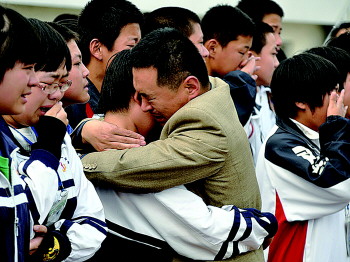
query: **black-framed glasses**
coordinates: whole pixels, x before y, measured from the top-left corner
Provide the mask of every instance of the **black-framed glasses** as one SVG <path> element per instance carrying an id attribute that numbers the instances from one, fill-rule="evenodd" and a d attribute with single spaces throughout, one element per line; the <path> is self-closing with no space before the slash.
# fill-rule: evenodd
<path id="1" fill-rule="evenodd" d="M 72 80 L 67 80 L 67 81 L 60 83 L 54 83 L 50 84 L 44 83 L 40 83 L 36 86 L 39 87 L 44 93 L 48 94 L 52 94 L 55 93 L 59 88 L 61 92 L 64 92 L 68 90 L 68 89 L 72 84 Z"/>

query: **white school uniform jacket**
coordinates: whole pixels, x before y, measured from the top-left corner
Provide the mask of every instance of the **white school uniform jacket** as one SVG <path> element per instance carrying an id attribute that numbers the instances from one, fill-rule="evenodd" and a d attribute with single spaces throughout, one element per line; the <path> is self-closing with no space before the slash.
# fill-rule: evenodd
<path id="1" fill-rule="evenodd" d="M 42 154 L 47 157 L 40 157 L 41 161 L 24 161 L 29 158 L 20 154 L 18 148 L 11 154 L 12 160 L 17 168 L 18 174 L 20 175 L 28 189 L 27 194 L 30 206 L 31 218 L 31 229 L 34 224 L 41 224 L 52 227 L 68 237 L 72 250 L 70 254 L 64 261 L 84 261 L 93 256 L 96 251 L 98 250 L 106 236 L 107 230 L 103 208 L 102 204 L 91 182 L 87 180 L 83 172 L 81 161 L 71 143 L 70 136 L 66 133 L 61 149 L 61 157 L 58 164 L 56 159 L 50 152 L 43 150 L 36 150 L 31 154 Z M 26 138 L 32 142 L 36 142 L 36 137 L 29 127 L 18 131 L 26 134 Z M 23 137 L 16 132 L 11 130 L 23 147 L 28 142 Z M 67 196 L 67 201 L 59 201 L 59 200 Z M 57 208 L 53 207 L 55 203 L 60 203 Z"/>
<path id="2" fill-rule="evenodd" d="M 215 260 L 229 258 L 249 251 L 258 249 L 262 244 L 266 236 L 273 236 L 277 230 L 277 221 L 271 213 L 262 213 L 255 209 L 240 209 L 232 205 L 228 205 L 221 208 L 206 205 L 200 197 L 189 191 L 182 185 L 156 193 L 138 194 L 117 192 L 111 189 L 97 188 L 98 193 L 104 206 L 110 233 L 140 243 L 160 249 L 166 246 L 183 256 L 197 260 Z M 124 251 L 120 249 L 119 254 Z"/>
<path id="3" fill-rule="evenodd" d="M 345 211 L 350 199 L 350 120 L 337 116 L 329 116 L 327 120 L 319 129 L 319 133 L 314 131 L 294 120 L 284 120 L 278 119 L 271 135 L 261 149 L 256 169 L 257 176 L 262 198 L 262 210 L 272 212 L 278 220 L 279 228 L 277 233 L 265 256 L 268 262 L 314 262 L 318 261 L 327 262 L 343 262 L 350 261 L 346 248 Z"/>

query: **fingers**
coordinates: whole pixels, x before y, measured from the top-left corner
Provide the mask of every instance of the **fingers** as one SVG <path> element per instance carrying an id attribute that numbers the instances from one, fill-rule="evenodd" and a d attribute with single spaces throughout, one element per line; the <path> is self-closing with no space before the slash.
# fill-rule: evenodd
<path id="1" fill-rule="evenodd" d="M 31 255 L 35 253 L 39 247 L 43 240 L 44 236 L 47 232 L 47 227 L 43 225 L 34 225 L 33 229 L 36 234 L 36 235 L 34 238 L 30 240 L 30 249 L 29 254 Z"/>
<path id="2" fill-rule="evenodd" d="M 143 136 L 135 132 L 125 129 L 119 127 L 115 125 L 112 125 L 113 133 L 115 135 L 116 135 L 127 138 L 131 138 L 133 140 L 128 139 L 124 141 L 126 142 L 131 141 L 133 143 L 138 141 L 135 140 L 143 140 L 144 142 L 145 138 Z M 121 142 L 123 142 L 122 140 Z"/>
<path id="3" fill-rule="evenodd" d="M 247 60 L 242 63 L 241 62 L 240 68 L 241 68 L 240 70 L 249 74 L 252 76 L 253 76 L 256 71 L 260 69 L 260 66 L 257 66 L 255 62 L 260 60 L 260 57 L 256 57 L 252 55 Z"/>
<path id="4" fill-rule="evenodd" d="M 116 135 L 118 136 L 113 136 L 111 140 L 98 140 L 90 141 L 92 146 L 98 151 L 110 150 L 111 149 L 116 149 L 120 150 L 125 149 L 134 148 L 146 145 L 146 142 L 143 140 L 136 139 L 128 137 L 124 137 L 120 136 Z"/>
<path id="5" fill-rule="evenodd" d="M 35 225 L 33 228 L 34 232 L 39 233 L 47 233 L 47 227 L 43 225 Z"/>
<path id="6" fill-rule="evenodd" d="M 340 93 L 340 95 L 337 94 L 336 91 L 333 91 L 330 96 L 329 101 L 329 103 L 327 111 L 327 116 L 334 115 L 338 115 L 344 117 L 346 114 L 348 106 L 345 106 L 344 103 L 344 96 L 345 90 L 343 89 Z"/>
<path id="7" fill-rule="evenodd" d="M 60 101 L 58 102 L 54 105 L 53 106 L 51 109 L 47 111 L 45 115 L 50 116 L 56 117 L 57 113 L 61 110 L 62 110 L 62 102 Z"/>
<path id="8" fill-rule="evenodd" d="M 30 240 L 30 249 L 29 254 L 31 255 L 36 252 L 42 242 L 44 237 L 42 236 L 37 236 L 39 237 L 34 237 L 34 238 Z"/>
<path id="9" fill-rule="evenodd" d="M 115 125 L 103 121 L 95 120 L 91 120 L 85 124 L 83 128 L 82 133 L 83 140 L 92 145 L 97 151 L 101 151 L 109 149 L 124 149 L 137 147 L 146 145 L 145 138 L 139 134 L 119 127 Z"/>
<path id="10" fill-rule="evenodd" d="M 60 120 L 67 126 L 68 124 L 68 120 L 67 115 L 62 105 L 62 102 L 60 101 L 56 103 L 51 109 L 47 111 L 45 115 L 47 116 L 51 116 L 56 118 Z"/>

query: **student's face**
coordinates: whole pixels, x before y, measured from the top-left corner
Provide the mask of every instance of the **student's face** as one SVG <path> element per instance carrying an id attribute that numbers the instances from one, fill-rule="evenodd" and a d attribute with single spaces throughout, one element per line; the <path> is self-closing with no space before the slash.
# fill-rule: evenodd
<path id="1" fill-rule="evenodd" d="M 193 34 L 189 37 L 189 39 L 197 48 L 202 57 L 204 58 L 208 57 L 209 53 L 207 49 L 205 47 L 203 41 L 203 35 L 201 27 L 199 23 L 193 23 L 192 26 L 193 30 Z"/>
<path id="2" fill-rule="evenodd" d="M 22 113 L 25 109 L 25 104 L 27 101 L 27 97 L 31 92 L 31 88 L 39 83 L 34 71 L 34 64 L 26 65 L 22 63 L 16 62 L 13 68 L 6 71 L 3 80 L 0 84 L 0 91 L 1 95 L 0 106 L 0 115 L 9 114 L 17 114 Z"/>
<path id="3" fill-rule="evenodd" d="M 257 85 L 260 86 L 260 85 L 269 86 L 272 78 L 273 73 L 275 69 L 279 64 L 277 57 L 276 58 L 277 50 L 276 41 L 274 36 L 272 33 L 268 33 L 267 35 L 266 33 L 266 44 L 262 49 L 260 53 L 261 54 L 253 54 L 260 57 L 260 60 L 256 61 L 256 65 L 261 67 L 260 68 L 260 69 L 256 71 L 256 73 L 258 77 L 256 81 Z"/>
<path id="4" fill-rule="evenodd" d="M 115 54 L 120 52 L 120 51 L 133 48 L 140 40 L 141 38 L 141 32 L 140 27 L 138 23 L 131 23 L 129 24 L 128 24 L 122 28 L 119 35 L 115 41 L 111 50 L 107 50 L 106 48 L 105 52 L 103 52 L 104 56 L 103 58 L 107 66 L 107 63 L 111 56 Z"/>
<path id="5" fill-rule="evenodd" d="M 149 112 L 154 118 L 158 122 L 163 126 L 169 118 L 179 109 L 189 101 L 188 95 L 185 89 L 181 86 L 175 91 L 165 87 L 158 86 L 157 81 L 157 70 L 151 67 L 152 68 L 133 69 L 133 80 L 135 89 L 139 96 L 141 100 L 141 109 L 145 112 Z"/>
<path id="6" fill-rule="evenodd" d="M 347 76 L 346 80 L 344 84 L 345 93 L 344 96 L 344 105 L 349 107 L 348 108 L 346 115 L 347 118 L 350 118 L 350 73 L 348 73 Z"/>
<path id="7" fill-rule="evenodd" d="M 310 119 L 310 128 L 316 131 L 318 131 L 319 127 L 324 123 L 326 122 L 327 115 L 327 111 L 329 103 L 330 95 L 328 94 L 324 95 L 323 104 L 321 107 L 316 107 Z"/>
<path id="8" fill-rule="evenodd" d="M 72 40 L 67 44 L 71 53 L 72 63 L 72 67 L 69 73 L 68 79 L 72 80 L 72 84 L 70 88 L 66 91 L 62 100 L 65 106 L 76 103 L 85 103 L 89 100 L 90 96 L 89 97 L 88 91 L 87 84 L 88 86 L 87 76 L 89 75 L 89 71 L 82 62 L 82 56 L 79 48 L 74 40 Z"/>
<path id="9" fill-rule="evenodd" d="M 214 76 L 223 77 L 228 73 L 235 70 L 239 69 L 239 65 L 246 59 L 248 58 L 248 52 L 252 44 L 252 36 L 238 36 L 237 40 L 229 42 L 227 46 L 223 47 L 219 44 L 216 46 L 215 50 L 210 51 L 210 57 L 209 61 L 207 58 L 207 67 L 210 60 L 210 68 L 208 68 L 210 75 Z"/>
<path id="10" fill-rule="evenodd" d="M 282 27 L 282 19 L 279 15 L 275 14 L 268 14 L 264 16 L 262 22 L 263 22 L 269 25 L 273 28 L 275 37 L 276 39 L 276 44 L 279 50 L 282 45 L 282 39 L 280 35 L 281 35 Z"/>
<path id="11" fill-rule="evenodd" d="M 148 111 L 146 112 L 143 111 L 140 104 L 134 99 L 136 98 L 132 98 L 132 103 L 129 108 L 132 112 L 131 111 L 132 115 L 131 118 L 132 118 L 136 128 L 135 132 L 139 133 L 145 137 L 149 136 L 148 135 L 152 130 L 155 125 L 155 120 L 151 114 Z"/>
<path id="12" fill-rule="evenodd" d="M 32 126 L 38 123 L 40 117 L 44 115 L 54 105 L 63 97 L 64 93 L 58 89 L 55 93 L 51 94 L 47 94 L 43 92 L 41 88 L 37 87 L 33 87 L 32 92 L 27 98 L 28 101 L 25 106 L 25 111 L 19 115 L 15 115 L 11 116 L 14 121 L 13 125 L 16 127 Z M 50 84 L 57 83 L 62 83 L 68 80 L 68 73 L 64 64 L 57 71 L 53 72 L 47 72 L 41 71 L 35 72 L 38 78 L 40 83 Z"/>

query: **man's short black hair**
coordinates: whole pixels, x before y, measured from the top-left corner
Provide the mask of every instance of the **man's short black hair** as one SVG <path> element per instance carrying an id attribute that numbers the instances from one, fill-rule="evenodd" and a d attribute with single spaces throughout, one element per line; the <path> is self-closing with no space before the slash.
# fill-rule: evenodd
<path id="1" fill-rule="evenodd" d="M 66 43 L 62 36 L 52 27 L 46 22 L 41 21 L 33 18 L 29 18 L 29 21 L 36 30 L 40 38 L 42 50 L 43 56 L 44 54 L 45 60 L 41 63 L 36 64 L 36 70 L 48 72 L 56 71 L 63 63 L 66 65 L 66 68 L 69 72 L 71 68 L 71 57 L 70 52 Z"/>
<path id="2" fill-rule="evenodd" d="M 190 37 L 193 33 L 193 23 L 197 23 L 200 24 L 200 19 L 197 14 L 196 14 L 190 10 L 180 7 L 163 7 L 155 10 L 145 15 L 145 23 L 142 31 L 143 35 L 145 35 L 150 32 L 156 29 L 167 27 L 174 28 L 178 30 L 183 33 L 186 37 Z"/>
<path id="3" fill-rule="evenodd" d="M 223 47 L 227 46 L 228 43 L 232 41 L 237 40 L 239 36 L 253 36 L 255 28 L 254 22 L 244 13 L 239 9 L 229 5 L 218 5 L 208 10 L 203 17 L 201 23 L 204 36 L 204 42 L 205 42 L 211 39 L 216 39 L 220 44 Z"/>
<path id="4" fill-rule="evenodd" d="M 16 62 L 27 64 L 41 63 L 45 56 L 43 55 L 39 37 L 35 30 L 26 18 L 17 12 L 11 9 L 0 6 L 0 84 L 2 81 L 6 71 L 13 68 Z"/>
<path id="5" fill-rule="evenodd" d="M 209 86 L 209 82 L 208 73 L 203 59 L 196 48 L 190 40 L 177 30 L 172 28 L 163 28 L 152 31 L 141 40 L 131 51 L 131 59 L 133 68 L 139 69 L 142 68 L 154 68 L 158 71 L 157 85 L 176 90 L 185 79 L 191 75 L 196 77 L 199 81 L 202 87 L 205 88 Z"/>
<path id="6" fill-rule="evenodd" d="M 323 46 L 319 47 L 315 47 L 308 50 L 305 52 L 315 54 L 327 59 L 333 63 L 335 65 L 339 72 L 339 90 L 341 90 L 345 87 L 343 85 L 346 80 L 348 75 L 350 72 L 350 54 L 349 54 L 344 50 L 336 47 L 328 46 Z"/>
<path id="7" fill-rule="evenodd" d="M 109 50 L 111 50 L 115 41 L 119 35 L 122 28 L 131 23 L 139 23 L 142 27 L 143 21 L 143 15 L 139 9 L 132 3 L 126 0 L 92 0 L 86 4 L 86 5 L 81 12 L 78 21 L 78 32 L 80 37 L 79 46 L 82 53 L 83 63 L 87 65 L 90 61 L 89 43 L 95 38 L 99 40 Z"/>
<path id="8" fill-rule="evenodd" d="M 262 49 L 266 44 L 266 35 L 269 33 L 274 33 L 273 28 L 267 24 L 263 22 L 258 22 L 257 24 L 256 22 L 256 27 L 255 32 L 253 36 L 252 46 L 251 46 L 250 50 L 255 52 L 258 54 L 260 54 Z"/>
<path id="9" fill-rule="evenodd" d="M 112 60 L 107 68 L 105 76 L 103 80 L 102 87 L 101 96 L 99 102 L 99 106 L 101 113 L 105 114 L 108 112 L 120 112 L 127 111 L 129 108 L 130 101 L 134 94 L 135 94 L 135 90 L 133 85 L 132 68 L 130 61 L 130 50 L 124 50 L 111 57 L 111 61 Z"/>
<path id="10" fill-rule="evenodd" d="M 265 15 L 272 14 L 276 14 L 282 18 L 284 15 L 283 9 L 275 2 L 271 0 L 240 0 L 236 6 L 238 8 L 248 15 L 254 22 L 261 22 L 263 19 Z"/>
<path id="11" fill-rule="evenodd" d="M 285 60 L 281 62 L 279 66 L 275 69 L 270 85 L 275 111 L 277 116 L 284 119 L 297 117 L 296 116 L 299 110 L 295 103 L 298 102 L 306 103 L 310 108 L 312 110 L 323 105 L 324 96 L 331 93 L 339 82 L 339 74 L 334 64 L 328 60 L 320 56 L 309 53 L 301 53 Z"/>

